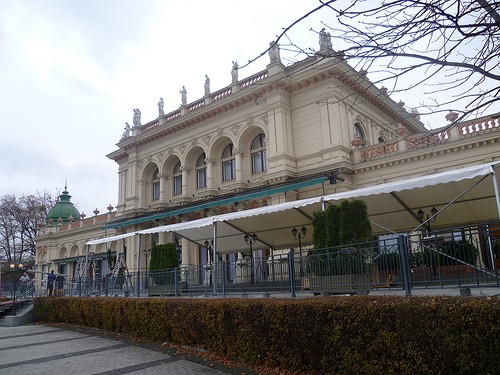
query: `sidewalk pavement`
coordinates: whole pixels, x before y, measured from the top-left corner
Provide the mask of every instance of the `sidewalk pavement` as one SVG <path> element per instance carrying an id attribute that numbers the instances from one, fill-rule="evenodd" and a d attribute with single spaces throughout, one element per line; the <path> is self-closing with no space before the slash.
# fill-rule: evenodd
<path id="1" fill-rule="evenodd" d="M 216 363 L 198 358 L 155 351 L 126 341 L 121 341 L 100 335 L 96 332 L 88 331 L 79 332 L 62 328 L 44 325 L 25 325 L 13 327 L 0 327 L 0 374 L 5 375 L 43 374 L 58 375 L 77 374 L 81 375 L 88 374 L 112 375 L 119 374 L 179 374 L 186 375 L 195 374 L 199 375 L 208 374 L 257 374 L 254 372 L 240 368 L 225 368 Z"/>

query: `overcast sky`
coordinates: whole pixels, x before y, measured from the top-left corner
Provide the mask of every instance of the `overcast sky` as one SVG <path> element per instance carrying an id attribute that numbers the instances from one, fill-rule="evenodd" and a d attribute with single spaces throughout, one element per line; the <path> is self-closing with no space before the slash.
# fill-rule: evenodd
<path id="1" fill-rule="evenodd" d="M 105 156 L 116 149 L 126 121 L 132 125 L 133 108 L 141 109 L 143 125 L 158 116 L 158 99 L 164 97 L 165 114 L 177 109 L 181 103 L 180 88 L 185 85 L 189 104 L 204 95 L 205 73 L 210 77 L 212 93 L 231 83 L 231 62 L 236 59 L 240 66 L 262 53 L 284 28 L 319 4 L 317 0 L 228 1 L 182 0 L 0 0 L 0 195 L 10 194 L 21 195 L 47 191 L 54 196 L 62 191 L 66 180 L 73 202 L 80 211 L 90 216 L 95 208 L 105 213 L 107 205 L 117 203 L 117 165 Z M 295 27 L 289 35 L 298 45 L 318 49 L 317 34 L 309 29 L 320 30 L 325 12 L 318 12 Z M 266 56 L 239 71 L 240 80 L 265 68 L 270 59 Z M 282 60 L 287 66 L 295 57 L 282 49 Z"/>

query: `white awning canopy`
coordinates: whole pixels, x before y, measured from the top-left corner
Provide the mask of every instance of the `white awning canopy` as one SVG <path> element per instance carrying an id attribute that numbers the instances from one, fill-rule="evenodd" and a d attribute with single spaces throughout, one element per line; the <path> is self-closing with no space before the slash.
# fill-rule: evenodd
<path id="1" fill-rule="evenodd" d="M 367 203 L 370 220 L 374 223 L 374 233 L 386 233 L 390 231 L 401 233 L 410 231 L 420 225 L 415 213 L 420 209 L 429 214 L 432 206 L 440 210 L 446 208 L 437 215 L 436 220 L 432 223 L 433 227 L 451 227 L 499 220 L 498 191 L 495 187 L 498 182 L 498 175 L 493 174 L 500 161 L 465 168 L 362 188 L 345 192 L 219 215 L 192 221 L 157 227 L 123 235 L 107 238 L 112 241 L 137 234 L 147 234 L 163 232 L 174 232 L 183 237 L 202 246 L 216 235 L 216 250 L 222 253 L 248 250 L 248 245 L 243 238 L 245 234 L 257 233 L 255 248 L 273 248 L 277 249 L 297 247 L 298 243 L 291 232 L 294 227 L 299 230 L 304 226 L 308 229 L 303 243 L 311 242 L 312 238 L 311 220 L 314 212 L 321 210 L 324 204 L 334 204 L 346 199 L 361 199 Z M 88 242 L 92 244 L 107 242 L 105 238 Z M 490 175 L 497 179 L 492 184 Z M 445 207 L 456 199 L 450 207 Z M 463 192 L 467 193 L 457 199 Z"/>
<path id="2" fill-rule="evenodd" d="M 135 235 L 135 232 L 130 232 L 132 233 L 127 233 L 110 237 L 107 237 L 99 239 L 92 240 L 87 242 L 86 245 L 94 245 L 111 242 L 130 237 Z"/>

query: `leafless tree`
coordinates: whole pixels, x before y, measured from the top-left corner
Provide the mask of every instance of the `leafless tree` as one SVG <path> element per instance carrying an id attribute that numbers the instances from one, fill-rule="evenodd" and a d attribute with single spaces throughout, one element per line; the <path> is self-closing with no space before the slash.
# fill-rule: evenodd
<path id="1" fill-rule="evenodd" d="M 330 15 L 324 19 L 320 28 L 324 26 L 331 35 L 334 50 L 341 53 L 352 66 L 369 72 L 372 83 L 388 87 L 388 93 L 404 92 L 409 96 L 416 87 L 423 88 L 426 102 L 421 102 L 417 109 L 424 116 L 431 113 L 453 111 L 459 115 L 454 123 L 492 111 L 498 111 L 500 98 L 500 2 L 483 0 L 340 0 L 319 1 L 320 5 L 284 29 L 278 39 L 288 39 L 287 33 L 294 27 L 316 11 L 328 11 Z M 299 55 L 320 55 L 321 51 L 294 45 L 289 39 L 286 47 Z"/>
<path id="2" fill-rule="evenodd" d="M 35 238 L 36 236 L 38 225 L 45 223 L 48 212 L 54 203 L 49 193 L 45 192 L 37 195 L 24 195 L 18 198 L 14 195 L 6 195 L 1 198 L 0 203 L 0 257 L 10 262 L 25 262 L 35 256 L 36 248 Z"/>

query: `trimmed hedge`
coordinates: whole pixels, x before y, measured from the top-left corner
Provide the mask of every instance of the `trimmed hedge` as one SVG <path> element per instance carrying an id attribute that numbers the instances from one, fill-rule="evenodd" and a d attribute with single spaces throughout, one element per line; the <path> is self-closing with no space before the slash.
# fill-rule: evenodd
<path id="1" fill-rule="evenodd" d="M 364 297 L 353 297 L 286 299 L 233 299 L 229 298 L 197 300 L 189 299 L 82 298 L 38 298 L 33 301 L 36 321 L 68 323 L 94 327 L 114 332 L 123 332 L 152 340 L 159 340 L 199 347 L 231 357 L 237 357 L 256 364 L 310 373 L 332 374 L 343 373 L 388 374 L 500 374 L 500 305 L 497 299 L 446 297 Z"/>

